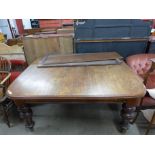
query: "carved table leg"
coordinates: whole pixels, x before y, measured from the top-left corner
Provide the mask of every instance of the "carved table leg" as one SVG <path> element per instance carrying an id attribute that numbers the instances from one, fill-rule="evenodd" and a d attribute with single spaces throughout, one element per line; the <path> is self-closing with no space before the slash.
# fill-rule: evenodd
<path id="1" fill-rule="evenodd" d="M 126 132 L 129 128 L 130 123 L 132 122 L 135 116 L 135 112 L 136 108 L 132 106 L 129 106 L 125 103 L 123 103 L 121 113 L 122 120 L 120 126 L 120 131 L 122 132 Z"/>
<path id="2" fill-rule="evenodd" d="M 34 121 L 32 119 L 32 113 L 33 115 L 31 108 L 27 105 L 21 105 L 23 106 L 18 106 L 18 110 L 20 115 L 20 118 L 25 120 L 25 127 L 30 129 L 33 130 L 34 125 Z"/>
<path id="3" fill-rule="evenodd" d="M 129 125 L 132 124 L 133 121 L 135 117 L 136 107 L 137 106 L 140 104 L 141 100 L 141 98 L 133 98 L 126 100 L 124 104 L 123 102 L 121 113 L 122 120 L 120 126 L 120 130 L 121 132 L 125 132 L 129 129 Z"/>

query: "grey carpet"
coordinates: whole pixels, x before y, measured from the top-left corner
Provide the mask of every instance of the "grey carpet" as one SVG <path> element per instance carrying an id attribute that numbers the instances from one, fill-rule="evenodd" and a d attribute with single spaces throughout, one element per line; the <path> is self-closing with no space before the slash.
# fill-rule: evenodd
<path id="1" fill-rule="evenodd" d="M 11 128 L 8 128 L 4 121 L 3 117 L 1 112 L 0 117 L 0 134 L 3 135 L 122 135 L 118 130 L 118 126 L 120 119 L 120 114 L 121 104 L 86 104 L 82 105 L 54 104 L 45 104 L 43 105 L 37 105 L 32 107 L 34 114 L 33 119 L 35 123 L 34 131 L 32 132 L 24 128 L 24 123 L 18 118 L 18 114 L 15 108 L 11 109 L 9 116 L 12 126 Z M 135 124 L 131 126 L 129 130 L 124 135 L 140 135 L 144 134 L 147 126 L 147 122 L 141 114 Z M 155 134 L 155 130 L 153 128 L 149 134 Z"/>

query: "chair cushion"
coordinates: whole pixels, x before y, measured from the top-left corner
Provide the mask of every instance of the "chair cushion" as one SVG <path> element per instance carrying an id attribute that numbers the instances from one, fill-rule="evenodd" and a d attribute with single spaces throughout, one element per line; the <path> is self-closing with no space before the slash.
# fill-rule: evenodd
<path id="1" fill-rule="evenodd" d="M 10 80 L 11 84 L 21 73 L 22 72 L 18 72 L 14 71 L 15 72 L 11 72 Z"/>
<path id="2" fill-rule="evenodd" d="M 27 63 L 23 60 L 20 60 L 10 59 L 11 64 L 14 65 L 25 65 Z"/>
<path id="3" fill-rule="evenodd" d="M 10 60 L 11 64 L 11 70 L 14 71 L 20 72 L 24 70 L 27 66 L 27 65 L 26 61 L 22 60 L 16 60 L 12 59 Z"/>

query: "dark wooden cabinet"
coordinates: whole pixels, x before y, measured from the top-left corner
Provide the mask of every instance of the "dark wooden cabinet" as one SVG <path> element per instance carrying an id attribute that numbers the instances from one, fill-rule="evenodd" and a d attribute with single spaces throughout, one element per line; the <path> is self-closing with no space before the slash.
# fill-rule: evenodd
<path id="1" fill-rule="evenodd" d="M 141 53 L 145 53 L 146 51 L 147 45 L 151 31 L 151 26 L 152 22 L 148 20 L 146 21 L 138 19 L 86 19 L 82 20 L 77 20 L 74 25 L 75 25 L 75 49 L 76 53 L 101 52 L 108 52 L 115 51 L 117 52 L 125 58 L 130 55 Z"/>

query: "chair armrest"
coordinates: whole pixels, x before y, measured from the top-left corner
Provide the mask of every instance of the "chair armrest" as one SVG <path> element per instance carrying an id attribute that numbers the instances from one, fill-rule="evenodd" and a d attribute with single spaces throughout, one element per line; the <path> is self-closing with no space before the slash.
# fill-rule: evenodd
<path id="1" fill-rule="evenodd" d="M 1 86 L 5 84 L 4 83 L 8 80 L 9 80 L 9 79 L 11 75 L 11 73 L 8 73 L 8 74 L 0 83 Z"/>

